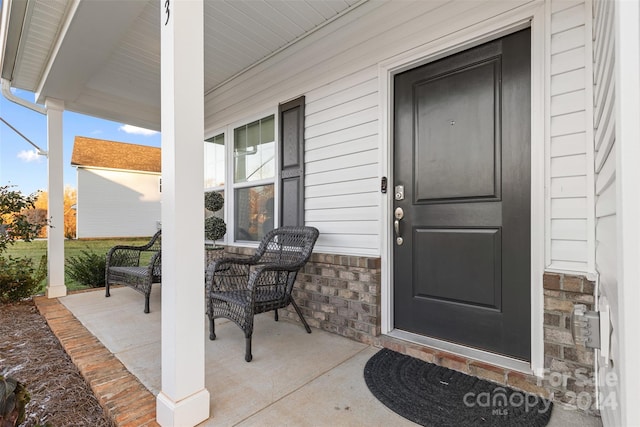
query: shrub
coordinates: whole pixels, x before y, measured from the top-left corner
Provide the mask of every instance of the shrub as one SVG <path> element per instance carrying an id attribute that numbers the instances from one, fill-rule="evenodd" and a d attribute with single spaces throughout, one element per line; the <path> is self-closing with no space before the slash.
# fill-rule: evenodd
<path id="1" fill-rule="evenodd" d="M 225 235 L 226 231 L 226 224 L 221 218 L 217 217 L 210 217 L 205 219 L 205 237 L 207 240 L 211 240 L 215 241 L 221 238 Z"/>
<path id="2" fill-rule="evenodd" d="M 5 303 L 16 302 L 30 297 L 35 293 L 40 283 L 46 276 L 46 257 L 43 256 L 38 267 L 34 269 L 32 260 L 28 258 L 17 258 L 9 256 L 5 257 L 0 257 L 0 303 Z"/>
<path id="3" fill-rule="evenodd" d="M 26 405 L 30 400 L 30 396 L 23 384 L 10 377 L 0 375 L 0 426 L 9 426 L 11 427 L 20 425 L 25 420 L 25 409 Z"/>
<path id="4" fill-rule="evenodd" d="M 226 232 L 226 224 L 222 218 L 210 214 L 221 210 L 224 204 L 224 198 L 221 193 L 215 191 L 205 192 L 205 209 L 210 212 L 205 219 L 205 239 L 208 240 L 215 241 L 222 238 Z"/>
<path id="5" fill-rule="evenodd" d="M 99 254 L 86 250 L 82 250 L 79 255 L 66 258 L 66 266 L 65 271 L 68 276 L 80 284 L 92 287 L 101 287 L 105 286 L 105 278 L 106 254 Z"/>
<path id="6" fill-rule="evenodd" d="M 211 212 L 215 212 L 223 208 L 224 202 L 224 198 L 221 193 L 215 191 L 205 192 L 205 208 Z"/>

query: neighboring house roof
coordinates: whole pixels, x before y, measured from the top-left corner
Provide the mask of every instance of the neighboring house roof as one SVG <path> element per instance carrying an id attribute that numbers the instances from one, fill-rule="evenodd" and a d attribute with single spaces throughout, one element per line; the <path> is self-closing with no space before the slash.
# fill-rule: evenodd
<path id="1" fill-rule="evenodd" d="M 126 143 L 76 136 L 75 138 L 71 162 L 71 165 L 81 167 L 95 167 L 100 168 L 150 172 L 161 172 L 161 148 Z"/>

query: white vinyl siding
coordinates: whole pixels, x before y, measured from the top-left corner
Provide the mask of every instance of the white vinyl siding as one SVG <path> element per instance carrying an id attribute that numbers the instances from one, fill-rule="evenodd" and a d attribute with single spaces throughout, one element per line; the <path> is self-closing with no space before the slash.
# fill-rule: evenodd
<path id="1" fill-rule="evenodd" d="M 77 238 L 119 237 L 131 237 L 152 236 L 157 230 L 157 225 L 161 218 L 161 210 L 159 184 L 160 174 L 154 173 L 144 173 L 110 170 L 78 168 L 77 219 Z"/>
<path id="2" fill-rule="evenodd" d="M 333 253 L 380 255 L 383 228 L 380 222 L 381 211 L 380 174 L 379 96 L 378 63 L 392 57 L 523 5 L 529 1 L 476 3 L 439 1 L 427 2 L 366 2 L 334 23 L 320 30 L 212 92 L 205 99 L 205 133 L 250 114 L 301 95 L 306 96 L 305 167 L 305 222 L 321 230 L 316 248 Z"/>
<path id="3" fill-rule="evenodd" d="M 588 112 L 589 83 L 592 79 L 588 74 L 587 64 L 590 57 L 586 24 L 588 19 L 587 9 L 591 4 L 584 1 L 555 1 L 550 3 L 550 56 L 549 60 L 550 82 L 550 155 L 548 176 L 549 218 L 549 251 L 547 255 L 548 267 L 563 270 L 589 271 L 591 258 L 590 249 L 593 243 L 588 223 L 593 220 L 592 200 L 593 196 L 591 167 L 588 162 L 592 155 L 589 131 L 591 116 Z"/>
<path id="4" fill-rule="evenodd" d="M 594 138 L 595 160 L 594 169 L 596 174 L 595 185 L 596 201 L 595 205 L 596 225 L 596 267 L 600 275 L 600 288 L 601 302 L 609 305 L 613 314 L 611 320 L 613 333 L 611 339 L 612 353 L 616 358 L 620 353 L 618 338 L 618 300 L 617 256 L 616 185 L 616 157 L 614 100 L 615 96 L 614 73 L 614 2 L 610 0 L 596 0 L 593 5 L 594 25 L 593 35 L 594 51 Z M 620 409 L 605 405 L 601 410 L 604 425 L 622 425 Z M 615 359 L 613 367 L 602 369 L 601 375 L 615 375 L 620 378 L 618 368 L 619 360 Z M 608 386 L 606 381 L 600 381 L 602 397 L 616 391 L 615 387 Z"/>
<path id="5" fill-rule="evenodd" d="M 380 191 L 381 166 L 380 138 L 380 104 L 378 63 L 427 45 L 481 21 L 494 18 L 530 2 L 525 0 L 510 2 L 456 2 L 444 1 L 370 2 L 361 5 L 337 21 L 321 29 L 207 94 L 205 101 L 205 133 L 208 137 L 213 130 L 301 95 L 306 96 L 305 165 L 305 221 L 321 230 L 317 249 L 333 253 L 380 255 L 382 234 L 386 228 L 380 221 L 382 195 Z M 586 5 L 584 1 L 549 2 L 549 73 L 546 77 L 549 90 L 549 137 L 548 203 L 549 208 L 547 265 L 574 271 L 587 271 L 593 241 L 585 224 L 593 219 L 593 174 L 589 165 L 589 132 L 591 115 L 587 113 L 588 85 L 591 80 L 585 65 L 590 59 L 591 46 L 586 44 Z"/>

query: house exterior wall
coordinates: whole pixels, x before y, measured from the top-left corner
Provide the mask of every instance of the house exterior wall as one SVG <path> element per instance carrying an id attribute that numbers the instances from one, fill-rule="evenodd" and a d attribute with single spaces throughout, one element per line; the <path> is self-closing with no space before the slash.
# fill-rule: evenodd
<path id="1" fill-rule="evenodd" d="M 396 55 L 528 2 L 519 2 L 465 4 L 433 2 L 413 2 L 366 3 L 345 16 L 205 96 L 205 137 L 212 130 L 302 94 L 306 96 L 306 137 L 305 214 L 307 223 L 317 226 L 321 232 L 317 246 L 327 253 L 333 253 L 380 256 L 382 231 L 380 182 L 381 166 L 379 123 L 378 63 Z"/>
<path id="2" fill-rule="evenodd" d="M 549 3 L 550 12 L 549 51 L 549 71 L 550 103 L 548 185 L 549 200 L 547 221 L 549 232 L 546 260 L 547 266 L 556 270 L 593 271 L 593 172 L 589 166 L 593 151 L 591 142 L 592 134 L 590 130 L 592 81 L 590 70 L 591 47 L 590 2 L 578 1 L 553 1 Z"/>
<path id="3" fill-rule="evenodd" d="M 151 236 L 157 231 L 157 223 L 160 219 L 161 210 L 160 201 L 159 174 L 82 168 L 78 168 L 77 217 L 77 238 L 126 237 Z"/>
<path id="4" fill-rule="evenodd" d="M 439 39 L 532 2 L 531 1 L 478 3 L 430 2 L 396 2 L 364 4 L 345 16 L 209 93 L 205 98 L 205 136 L 211 136 L 212 131 L 302 94 L 306 95 L 305 212 L 306 222 L 322 231 L 317 246 L 327 253 L 380 256 L 382 251 L 381 236 L 387 229 L 381 221 L 380 179 L 383 171 L 380 126 L 379 63 L 402 53 L 435 43 Z M 548 73 L 545 77 L 549 91 L 547 95 L 548 109 L 547 204 L 546 266 L 558 270 L 590 272 L 590 249 L 595 245 L 588 226 L 593 220 L 593 191 L 588 188 L 594 173 L 586 164 L 592 153 L 589 106 L 591 77 L 586 70 L 591 57 L 590 30 L 590 4 L 583 1 L 548 1 Z"/>
<path id="5" fill-rule="evenodd" d="M 514 24 L 505 17 L 522 7 L 538 5 L 544 9 L 544 76 L 540 76 L 544 89 L 544 137 L 532 141 L 533 150 L 544 151 L 544 171 L 537 171 L 546 191 L 532 204 L 545 206 L 544 232 L 532 236 L 535 246 L 543 245 L 545 277 L 533 278 L 532 289 L 545 301 L 539 307 L 539 350 L 545 361 L 536 367 L 567 372 L 586 367 L 593 374 L 594 351 L 576 347 L 571 338 L 569 320 L 574 302 L 595 303 L 592 277 L 595 267 L 594 147 L 593 142 L 592 8 L 590 0 L 495 2 L 369 2 L 207 94 L 205 98 L 205 137 L 212 137 L 212 131 L 301 95 L 306 96 L 305 163 L 305 222 L 321 230 L 311 264 L 299 278 L 297 296 L 306 313 L 321 327 L 375 345 L 384 345 L 467 372 L 482 373 L 484 377 L 563 401 L 571 401 L 571 393 L 586 392 L 595 402 L 594 388 L 557 387 L 545 380 L 519 372 L 496 369 L 454 355 L 426 350 L 380 334 L 380 321 L 385 315 L 384 301 L 366 311 L 348 310 L 351 305 L 336 299 L 355 291 L 356 298 L 379 298 L 387 285 L 384 274 L 386 258 L 385 238 L 390 226 L 383 221 L 386 196 L 380 193 L 380 180 L 387 169 L 385 162 L 392 148 L 386 146 L 382 120 L 387 113 L 380 64 L 427 50 L 437 53 L 440 40 L 468 31 L 479 22 L 491 20 Z M 344 279 L 349 271 L 341 262 L 342 257 L 363 259 L 376 265 L 378 256 L 383 269 L 353 270 L 359 278 Z M 560 288 L 544 288 L 547 277 L 558 277 Z M 380 282 L 367 282 L 365 288 L 360 277 L 376 277 L 382 270 Z M 343 315 L 352 317 L 346 320 L 337 315 L 341 303 Z M 353 330 L 343 325 L 351 325 L 368 330 Z M 571 288 L 573 282 L 582 284 L 579 290 Z M 371 289 L 372 284 L 382 287 L 382 292 Z M 370 323 L 358 323 L 362 317 Z"/>

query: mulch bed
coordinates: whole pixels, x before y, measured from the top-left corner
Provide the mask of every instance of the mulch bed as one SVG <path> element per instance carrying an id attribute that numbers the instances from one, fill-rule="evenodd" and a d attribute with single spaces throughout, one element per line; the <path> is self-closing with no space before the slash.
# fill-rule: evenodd
<path id="1" fill-rule="evenodd" d="M 26 420 L 20 425 L 27 427 L 43 425 L 56 427 L 71 426 L 112 427 L 116 426 L 106 415 L 89 387 L 48 326 L 45 320 L 39 313 L 31 300 L 16 304 L 0 305 L 0 372 L 12 377 L 24 384 L 32 398 L 26 408 Z"/>

